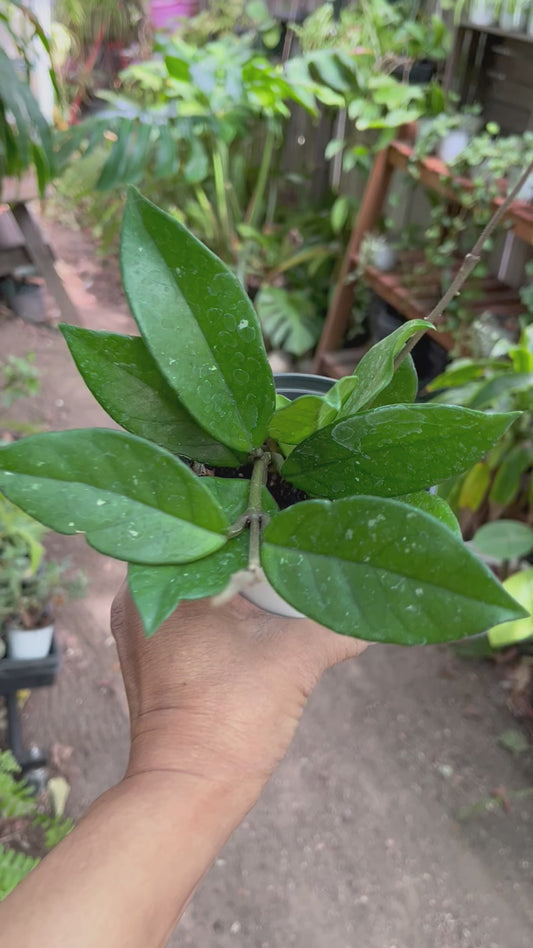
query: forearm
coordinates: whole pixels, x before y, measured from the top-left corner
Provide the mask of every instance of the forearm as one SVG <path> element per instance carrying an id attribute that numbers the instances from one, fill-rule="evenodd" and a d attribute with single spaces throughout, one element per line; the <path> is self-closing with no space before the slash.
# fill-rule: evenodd
<path id="1" fill-rule="evenodd" d="M 72 833 L 27 878 L 0 907 L 1 944 L 23 945 L 27 948 L 159 948 L 164 945 L 193 891 L 228 837 L 254 803 L 256 794 L 248 788 L 223 786 L 202 778 L 174 772 L 140 774 L 126 779 L 98 799 Z"/>

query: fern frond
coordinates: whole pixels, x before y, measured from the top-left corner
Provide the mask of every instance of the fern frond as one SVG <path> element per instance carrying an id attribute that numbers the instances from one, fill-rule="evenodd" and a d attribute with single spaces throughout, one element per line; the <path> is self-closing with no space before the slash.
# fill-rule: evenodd
<path id="1" fill-rule="evenodd" d="M 0 902 L 36 867 L 40 860 L 10 849 L 7 849 L 0 845 Z"/>

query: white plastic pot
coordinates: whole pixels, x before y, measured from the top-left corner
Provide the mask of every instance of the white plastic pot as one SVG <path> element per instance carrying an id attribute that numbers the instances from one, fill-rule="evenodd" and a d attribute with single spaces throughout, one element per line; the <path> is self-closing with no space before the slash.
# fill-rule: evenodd
<path id="1" fill-rule="evenodd" d="M 276 392 L 292 400 L 307 394 L 320 395 L 326 394 L 335 382 L 330 378 L 308 374 L 289 373 L 285 374 L 274 374 Z M 277 593 L 267 579 L 265 578 L 249 587 L 240 594 L 248 601 L 267 612 L 288 618 L 306 618 L 305 615 L 296 610 Z"/>
<path id="2" fill-rule="evenodd" d="M 245 590 L 241 594 L 245 599 L 263 610 L 272 614 L 289 618 L 305 618 L 304 615 L 295 609 L 278 594 L 266 578 L 252 585 Z"/>
<path id="3" fill-rule="evenodd" d="M 383 272 L 387 272 L 393 270 L 396 264 L 397 257 L 395 248 L 387 243 L 380 244 L 373 247 L 372 254 L 372 262 L 375 268 Z"/>
<path id="4" fill-rule="evenodd" d="M 439 158 L 446 164 L 453 162 L 466 147 L 469 141 L 469 132 L 464 128 L 460 128 L 451 131 L 440 141 L 437 147 L 437 153 Z"/>
<path id="5" fill-rule="evenodd" d="M 34 660 L 46 658 L 50 652 L 55 625 L 51 624 L 42 628 L 30 630 L 13 628 L 7 630 L 8 654 L 11 659 L 18 660 Z"/>
<path id="6" fill-rule="evenodd" d="M 469 21 L 475 25 L 480 26 L 489 26 L 494 22 L 495 16 L 495 5 L 494 0 L 471 0 L 468 15 Z"/>

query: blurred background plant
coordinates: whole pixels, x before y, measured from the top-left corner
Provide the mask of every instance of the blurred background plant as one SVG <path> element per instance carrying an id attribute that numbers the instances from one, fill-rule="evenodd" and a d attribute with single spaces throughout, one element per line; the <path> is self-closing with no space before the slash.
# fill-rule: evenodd
<path id="1" fill-rule="evenodd" d="M 488 411 L 520 411 L 521 415 L 494 449 L 467 473 L 441 486 L 439 491 L 448 501 L 460 519 L 464 535 L 468 538 L 485 522 L 503 518 L 519 520 L 533 526 L 533 324 L 523 328 L 519 342 L 515 344 L 500 338 L 487 358 L 456 360 L 428 386 L 428 391 L 436 394 L 433 400 Z"/>
<path id="2" fill-rule="evenodd" d="M 73 821 L 63 815 L 63 806 L 58 799 L 58 795 L 49 792 L 47 796 L 37 797 L 33 788 L 22 779 L 20 767 L 10 751 L 0 751 L 0 902 L 4 899 L 40 861 L 41 856 L 63 839 L 73 828 Z M 61 778 L 53 778 L 58 782 Z"/>
<path id="3" fill-rule="evenodd" d="M 0 26 L 6 39 L 4 46 L 0 50 L 0 198 L 4 178 L 9 177 L 19 179 L 30 170 L 35 173 L 39 193 L 43 195 L 47 185 L 57 172 L 54 150 L 53 133 L 30 88 L 30 78 L 38 55 L 44 55 L 47 60 L 49 77 L 54 88 L 59 92 L 57 80 L 50 56 L 51 52 L 49 40 L 32 10 L 17 0 L 0 0 Z"/>

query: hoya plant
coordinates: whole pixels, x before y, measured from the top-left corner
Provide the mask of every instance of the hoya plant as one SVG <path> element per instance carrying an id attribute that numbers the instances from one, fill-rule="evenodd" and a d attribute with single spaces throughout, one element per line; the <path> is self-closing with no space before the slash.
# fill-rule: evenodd
<path id="1" fill-rule="evenodd" d="M 150 636 L 182 600 L 249 593 L 266 578 L 286 604 L 338 632 L 367 639 L 409 644 L 454 640 L 523 615 L 523 610 L 464 544 L 448 505 L 427 489 L 473 466 L 511 425 L 517 413 L 485 413 L 454 405 L 414 404 L 417 382 L 408 344 L 429 325 L 421 321 L 407 323 L 368 352 L 352 376 L 338 381 L 323 395 L 306 395 L 291 402 L 277 394 L 254 309 L 238 280 L 226 266 L 172 218 L 132 190 L 123 221 L 121 256 L 124 287 L 141 336 L 126 336 L 65 325 L 61 330 L 88 388 L 123 431 L 111 429 L 70 430 L 30 436 L 0 449 L 0 486 L 9 499 L 49 527 L 66 534 L 82 533 L 95 549 L 128 563 L 129 588 Z"/>

